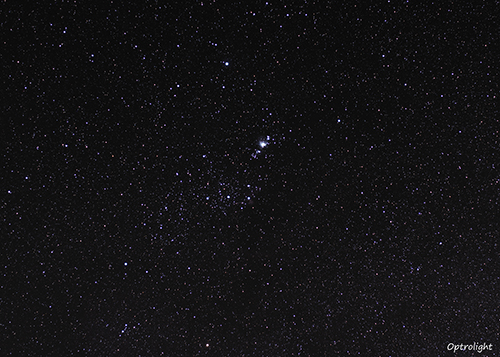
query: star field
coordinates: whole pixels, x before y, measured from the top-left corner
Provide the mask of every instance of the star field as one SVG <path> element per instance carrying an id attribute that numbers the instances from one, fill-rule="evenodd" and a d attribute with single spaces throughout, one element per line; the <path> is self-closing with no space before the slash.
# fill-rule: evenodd
<path id="1" fill-rule="evenodd" d="M 443 356 L 454 355 L 448 344 L 493 344 L 480 355 L 497 356 L 499 347 L 500 124 L 498 110 L 498 2 L 421 3 L 405 1 L 361 3 L 323 1 L 279 2 L 228 2 L 212 1 L 116 3 L 51 2 L 45 6 L 5 1 L 0 14 L 2 75 L 1 256 L 1 356 L 27 356 Z"/>

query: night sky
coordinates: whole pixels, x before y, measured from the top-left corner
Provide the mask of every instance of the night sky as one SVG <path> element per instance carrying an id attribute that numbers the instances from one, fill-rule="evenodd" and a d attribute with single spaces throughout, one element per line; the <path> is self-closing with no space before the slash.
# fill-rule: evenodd
<path id="1" fill-rule="evenodd" d="M 172 2 L 144 1 L 134 3 L 62 1 L 45 4 L 5 1 L 0 5 L 1 117 L 0 215 L 1 235 L 0 355 L 20 356 L 347 356 L 448 356 L 448 344 L 493 344 L 493 350 L 480 353 L 491 356 L 499 354 L 500 117 L 499 111 L 499 1 L 421 3 L 410 1 L 362 2 L 311 1 L 225 2 L 212 0 Z M 461 356 L 480 355 L 473 351 L 458 351 Z"/>

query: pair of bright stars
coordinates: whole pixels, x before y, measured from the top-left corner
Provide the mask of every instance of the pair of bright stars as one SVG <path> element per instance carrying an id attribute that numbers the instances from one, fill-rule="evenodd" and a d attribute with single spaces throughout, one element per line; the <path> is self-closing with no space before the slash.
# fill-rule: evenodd
<path id="1" fill-rule="evenodd" d="M 265 140 L 260 140 L 259 142 L 259 146 L 262 148 L 264 148 L 269 145 L 270 136 L 267 136 Z"/>

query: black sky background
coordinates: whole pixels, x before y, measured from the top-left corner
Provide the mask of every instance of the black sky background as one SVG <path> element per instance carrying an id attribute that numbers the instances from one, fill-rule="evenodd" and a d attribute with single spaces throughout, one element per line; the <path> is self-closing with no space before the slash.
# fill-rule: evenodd
<path id="1" fill-rule="evenodd" d="M 22 3 L 5 1 L 0 8 L 2 80 L 1 261 L 2 355 L 45 356 L 181 356 L 202 355 L 225 356 L 446 356 L 448 344 L 492 343 L 494 349 L 481 354 L 495 356 L 499 333 L 499 261 L 498 257 L 500 164 L 498 101 L 498 2 L 451 3 L 302 1 L 298 2 L 103 2 L 96 5 L 80 2 Z"/>

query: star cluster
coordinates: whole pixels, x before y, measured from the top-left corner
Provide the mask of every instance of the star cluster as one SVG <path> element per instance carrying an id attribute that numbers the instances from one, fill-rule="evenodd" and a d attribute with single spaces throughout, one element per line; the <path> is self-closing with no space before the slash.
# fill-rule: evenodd
<path id="1" fill-rule="evenodd" d="M 498 5 L 493 2 L 426 3 L 402 1 L 367 3 L 322 1 L 276 2 L 222 2 L 214 0 L 179 2 L 50 2 L 45 6 L 5 1 L 0 14 L 2 33 L 2 148 L 1 183 L 2 263 L 1 356 L 198 356 L 446 356 L 448 344 L 493 344 L 492 356 L 498 350 L 500 155 L 500 125 L 498 115 Z"/>

